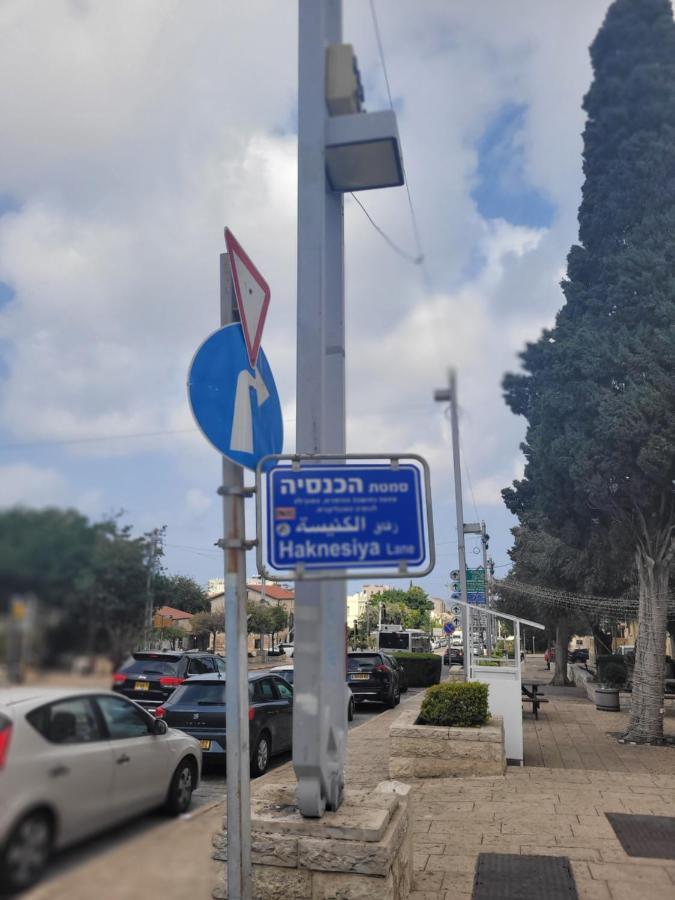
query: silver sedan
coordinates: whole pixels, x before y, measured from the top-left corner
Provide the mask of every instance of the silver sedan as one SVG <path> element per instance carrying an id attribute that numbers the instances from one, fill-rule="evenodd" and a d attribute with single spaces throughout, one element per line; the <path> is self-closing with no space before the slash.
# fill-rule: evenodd
<path id="1" fill-rule="evenodd" d="M 158 720 L 132 701 L 112 692 L 31 688 L 0 689 L 0 886 L 15 892 L 32 884 L 39 878 L 52 852 L 163 804 L 172 815 L 186 811 L 201 774 L 202 754 L 198 741 Z"/>

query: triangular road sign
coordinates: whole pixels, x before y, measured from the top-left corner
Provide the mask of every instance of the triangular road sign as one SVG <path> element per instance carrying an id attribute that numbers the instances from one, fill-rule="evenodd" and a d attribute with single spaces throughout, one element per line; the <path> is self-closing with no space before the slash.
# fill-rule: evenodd
<path id="1" fill-rule="evenodd" d="M 255 368 L 260 346 L 264 324 L 270 299 L 270 290 L 267 283 L 229 229 L 225 227 L 225 239 L 231 267 L 236 298 L 242 325 L 249 362 Z"/>

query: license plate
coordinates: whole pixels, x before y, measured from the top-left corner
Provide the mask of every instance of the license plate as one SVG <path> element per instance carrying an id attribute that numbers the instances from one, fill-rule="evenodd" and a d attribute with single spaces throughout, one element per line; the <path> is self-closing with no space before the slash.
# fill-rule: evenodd
<path id="1" fill-rule="evenodd" d="M 209 740 L 200 740 L 200 745 L 202 750 L 210 750 L 211 746 L 211 741 Z"/>
<path id="2" fill-rule="evenodd" d="M 362 673 L 364 674 L 353 674 L 351 677 L 352 680 L 368 680 L 370 677 L 370 675 L 366 673 Z"/>
<path id="3" fill-rule="evenodd" d="M 136 681 L 134 688 L 136 691 L 148 691 L 150 686 L 148 682 Z"/>

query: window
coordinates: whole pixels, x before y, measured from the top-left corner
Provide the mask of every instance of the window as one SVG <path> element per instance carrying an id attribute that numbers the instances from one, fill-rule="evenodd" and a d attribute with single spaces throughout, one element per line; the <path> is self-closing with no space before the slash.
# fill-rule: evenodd
<path id="1" fill-rule="evenodd" d="M 212 674 L 215 668 L 211 659 L 207 657 L 203 657 L 190 659 L 188 667 L 188 675 Z"/>
<path id="2" fill-rule="evenodd" d="M 29 722 L 44 738 L 52 743 L 65 744 L 87 743 L 102 740 L 103 736 L 91 702 L 89 698 L 83 697 L 56 702 L 32 711 L 25 716 Z"/>
<path id="3" fill-rule="evenodd" d="M 274 683 L 277 689 L 280 699 L 284 700 L 288 700 L 292 702 L 293 698 L 293 694 L 292 690 L 285 682 L 276 677 Z"/>
<path id="4" fill-rule="evenodd" d="M 188 683 L 179 687 L 171 697 L 171 705 L 182 704 L 192 704 L 200 706 L 208 705 L 213 706 L 225 706 L 226 700 L 225 694 L 226 690 L 226 683 L 223 681 L 219 683 L 203 682 Z"/>
<path id="5" fill-rule="evenodd" d="M 253 697 L 255 702 L 267 702 L 275 700 L 276 698 L 271 680 L 266 678 L 256 681 L 254 685 Z"/>
<path id="6" fill-rule="evenodd" d="M 219 672 L 224 675 L 226 674 L 226 661 L 216 656 L 215 661 L 216 667 Z"/>
<path id="7" fill-rule="evenodd" d="M 123 665 L 119 671 L 131 677 L 136 675 L 157 676 L 178 676 L 180 657 L 169 658 L 153 657 L 148 655 L 137 658 L 132 657 Z"/>
<path id="8" fill-rule="evenodd" d="M 152 732 L 152 719 L 137 706 L 121 698 L 105 696 L 98 696 L 97 700 L 105 721 L 111 740 L 146 736 Z"/>

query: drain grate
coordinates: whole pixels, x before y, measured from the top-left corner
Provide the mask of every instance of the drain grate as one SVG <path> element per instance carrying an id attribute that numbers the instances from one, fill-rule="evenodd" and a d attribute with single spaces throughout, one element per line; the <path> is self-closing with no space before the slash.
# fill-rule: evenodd
<path id="1" fill-rule="evenodd" d="M 624 850 L 629 856 L 664 859 L 675 859 L 675 817 L 616 813 L 605 813 L 611 825 Z"/>
<path id="2" fill-rule="evenodd" d="M 568 857 L 511 854 L 481 853 L 478 857 L 475 873 L 472 900 L 517 900 L 543 898 L 547 900 L 578 900 L 576 888 Z"/>

